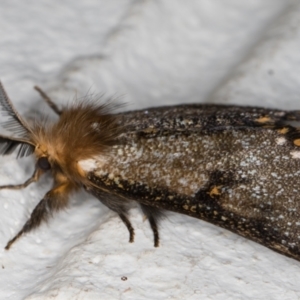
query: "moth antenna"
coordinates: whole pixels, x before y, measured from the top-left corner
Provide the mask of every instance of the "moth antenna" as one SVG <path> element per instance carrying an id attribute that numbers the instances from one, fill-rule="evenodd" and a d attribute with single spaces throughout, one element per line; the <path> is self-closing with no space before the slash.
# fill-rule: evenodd
<path id="1" fill-rule="evenodd" d="M 11 137 L 0 135 L 0 155 L 8 155 L 12 153 L 19 147 L 18 153 L 17 154 L 17 158 L 21 158 L 22 157 L 31 155 L 34 151 L 35 149 L 35 145 L 29 141 L 24 139 Z"/>
<path id="2" fill-rule="evenodd" d="M 26 138 L 31 132 L 28 125 L 21 117 L 15 109 L 7 95 L 5 91 L 1 82 L 0 83 L 0 110 L 2 113 L 2 115 L 7 117 L 8 119 L 5 121 L 1 122 L 1 125 L 5 128 L 13 133 L 14 133 L 21 137 Z"/>
<path id="3" fill-rule="evenodd" d="M 0 110 L 2 114 L 6 120 L 0 122 L 3 127 L 15 134 L 15 136 L 10 136 L 0 135 L 0 155 L 8 155 L 14 152 L 18 147 L 17 157 L 21 157 L 30 155 L 34 152 L 35 146 L 29 139 L 29 135 L 31 134 L 31 130 L 25 121 L 21 117 L 16 110 L 12 104 L 5 91 L 0 81 Z"/>
<path id="4" fill-rule="evenodd" d="M 61 115 L 63 111 L 58 108 L 58 107 L 52 100 L 40 87 L 36 86 L 34 86 L 34 89 L 39 93 L 42 98 L 55 113 L 60 116 Z"/>

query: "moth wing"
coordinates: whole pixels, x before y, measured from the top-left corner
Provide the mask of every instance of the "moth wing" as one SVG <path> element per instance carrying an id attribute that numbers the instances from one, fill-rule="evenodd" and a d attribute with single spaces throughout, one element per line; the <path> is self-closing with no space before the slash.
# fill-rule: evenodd
<path id="1" fill-rule="evenodd" d="M 167 106 L 131 111 L 117 115 L 119 119 L 119 123 L 123 126 L 127 128 L 127 132 L 137 133 L 138 132 L 153 134 L 155 132 L 177 132 L 188 131 L 199 132 L 207 130 L 222 130 L 232 128 L 239 129 L 237 128 L 262 127 L 266 126 L 275 127 L 287 124 L 291 126 L 291 122 L 300 122 L 300 111 L 289 111 L 263 108 L 259 107 L 230 106 L 224 105 L 196 104 L 189 105 Z"/>
<path id="2" fill-rule="evenodd" d="M 299 238 L 300 234 L 299 219 L 300 204 L 298 200 L 300 165 L 299 130 L 291 126 L 279 127 L 289 120 L 299 121 L 299 112 L 274 110 L 254 108 L 205 106 L 192 105 L 164 108 L 157 108 L 130 112 L 119 115 L 115 115 L 123 131 L 117 139 L 111 150 L 90 162 L 81 165 L 86 173 L 86 179 L 97 188 L 91 192 L 98 198 L 102 197 L 100 190 L 119 198 L 120 202 L 124 199 L 129 199 L 137 202 L 141 205 L 178 212 L 192 216 L 222 227 L 300 261 Z M 146 210 L 146 214 L 154 215 L 151 211 Z"/>

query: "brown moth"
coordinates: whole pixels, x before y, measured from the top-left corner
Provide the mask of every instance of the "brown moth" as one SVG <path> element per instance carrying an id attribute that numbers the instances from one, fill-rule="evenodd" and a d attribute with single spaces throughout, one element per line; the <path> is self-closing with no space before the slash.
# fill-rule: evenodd
<path id="1" fill-rule="evenodd" d="M 148 219 L 154 234 L 154 245 L 159 246 L 159 236 L 157 222 L 162 209 L 177 212 L 201 219 L 227 229 L 285 255 L 300 260 L 300 202 L 298 196 L 300 189 L 300 130 L 295 127 L 300 118 L 300 111 L 288 111 L 250 107 L 195 104 L 152 108 L 118 114 L 113 114 L 111 105 L 95 103 L 91 101 L 81 102 L 61 110 L 39 89 L 42 96 L 60 117 L 56 122 L 29 123 L 18 114 L 1 86 L 0 91 L 0 109 L 2 113 L 1 126 L 10 133 L 0 136 L 0 154 L 5 155 L 17 151 L 19 157 L 33 154 L 36 159 L 36 167 L 33 175 L 23 184 L 0 187 L 20 189 L 39 179 L 44 172 L 51 172 L 54 179 L 53 187 L 36 206 L 29 219 L 17 235 L 8 242 L 6 250 L 22 235 L 37 227 L 55 211 L 65 207 L 71 194 L 82 188 L 118 214 L 128 229 L 131 243 L 134 239 L 134 230 L 128 218 L 128 211 L 132 202 L 137 202 Z"/>

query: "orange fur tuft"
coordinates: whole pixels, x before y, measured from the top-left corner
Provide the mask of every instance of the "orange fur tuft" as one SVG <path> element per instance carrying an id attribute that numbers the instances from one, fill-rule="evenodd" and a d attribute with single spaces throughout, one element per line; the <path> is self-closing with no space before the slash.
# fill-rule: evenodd
<path id="1" fill-rule="evenodd" d="M 106 153 L 108 146 L 112 146 L 120 131 L 116 123 L 115 118 L 110 112 L 113 108 L 111 104 L 97 105 L 90 102 L 85 102 L 66 109 L 61 114 L 59 119 L 56 123 L 50 124 L 46 121 L 44 125 L 38 124 L 32 128 L 32 138 L 33 142 L 36 146 L 35 153 L 37 157 L 46 156 L 54 169 L 59 169 L 67 176 L 70 181 L 82 181 L 82 175 L 79 171 L 77 165 L 78 161 L 94 157 Z"/>

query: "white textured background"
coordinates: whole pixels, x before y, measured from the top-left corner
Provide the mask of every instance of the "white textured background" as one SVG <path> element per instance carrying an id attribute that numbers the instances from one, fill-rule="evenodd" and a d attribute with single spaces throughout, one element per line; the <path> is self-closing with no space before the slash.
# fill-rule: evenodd
<path id="1" fill-rule="evenodd" d="M 86 93 L 103 94 L 107 97 L 117 97 L 129 103 L 129 109 L 165 104 L 195 102 L 234 103 L 300 109 L 300 2 L 295 0 L 191 0 L 187 1 L 175 0 L 84 0 L 43 0 L 39 1 L 3 0 L 0 5 L 0 77 L 12 100 L 22 114 L 32 114 L 33 110 L 49 111 L 32 88 L 36 83 L 44 88 L 55 101 L 62 104 Z M 0 299 L 11 299 L 189 299 L 300 299 L 300 263 L 280 255 L 231 233 L 192 218 L 171 213 L 161 223 L 161 248 L 153 248 L 152 234 L 147 223 L 142 223 L 142 216 L 137 209 L 132 211 L 132 222 L 137 231 L 135 244 L 128 244 L 128 231 L 116 215 L 101 205 L 99 201 L 83 193 L 73 198 L 68 209 L 55 215 L 49 222 L 21 239 L 8 251 L 3 250 L 7 241 L 17 233 L 52 183 L 48 177 L 22 191 L 0 191 Z M 33 168 L 31 159 L 16 160 L 12 157 L 0 158 L 0 184 L 20 183 L 30 176 Z M 122 281 L 121 276 L 126 276 L 128 281 Z"/>

